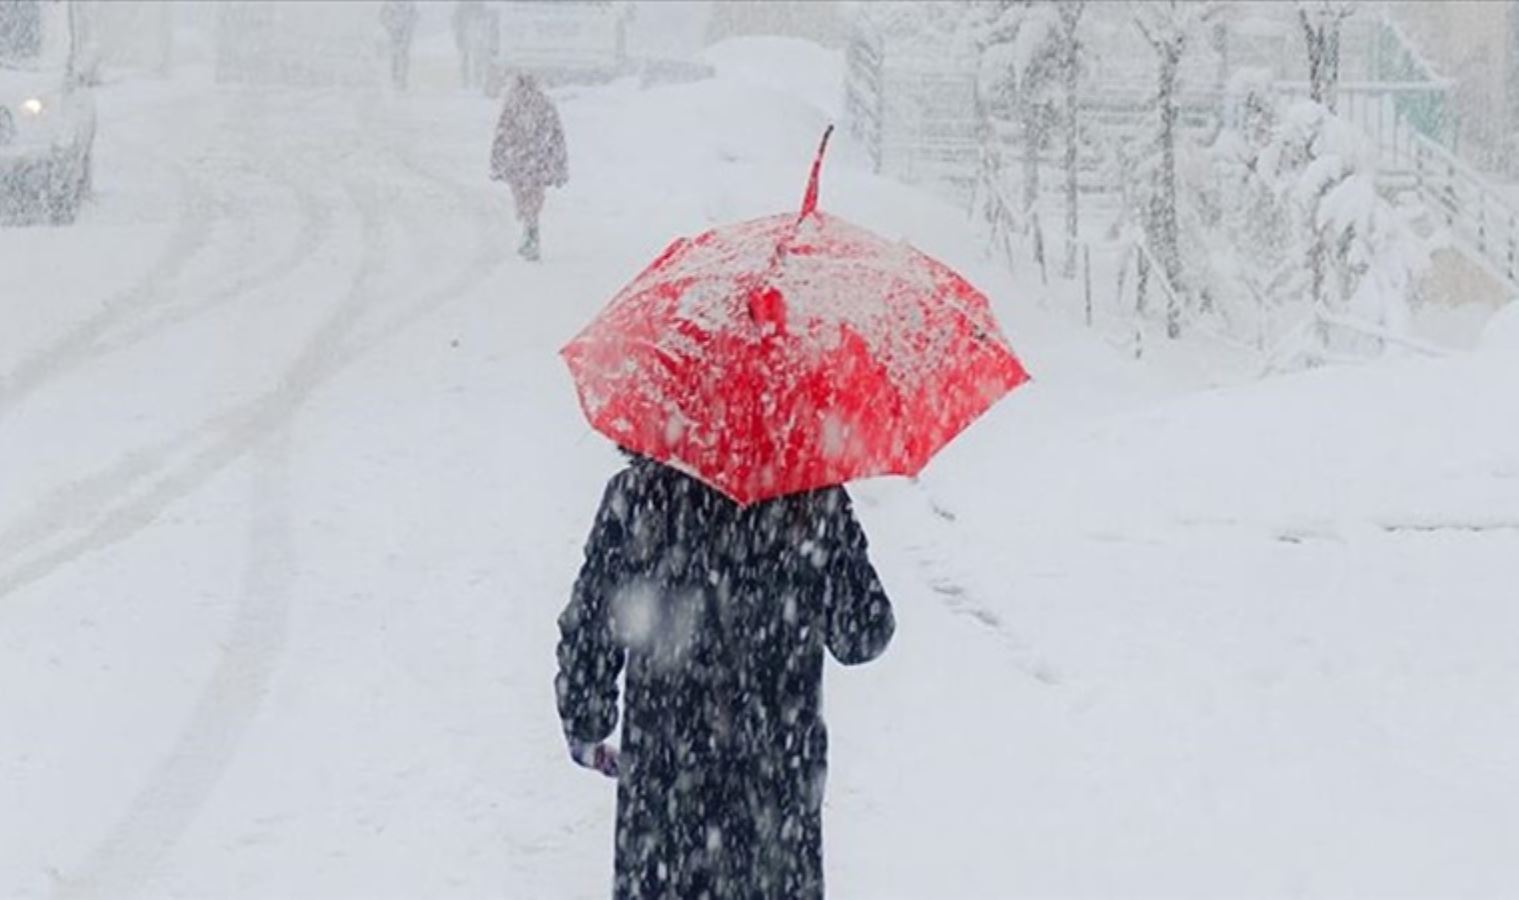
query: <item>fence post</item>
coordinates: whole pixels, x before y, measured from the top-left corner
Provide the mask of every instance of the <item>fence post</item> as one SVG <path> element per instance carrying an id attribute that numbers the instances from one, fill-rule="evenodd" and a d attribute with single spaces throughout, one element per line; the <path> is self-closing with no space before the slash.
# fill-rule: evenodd
<path id="1" fill-rule="evenodd" d="M 1483 256 L 1487 256 L 1486 235 L 1485 198 L 1485 194 L 1478 194 L 1478 209 L 1477 238 L 1478 250 Z"/>
<path id="2" fill-rule="evenodd" d="M 1447 176 L 1445 189 L 1447 227 L 1453 227 L 1457 202 L 1455 187 L 1455 168 L 1453 162 L 1447 161 Z"/>
<path id="3" fill-rule="evenodd" d="M 1393 115 L 1393 133 L 1394 155 L 1395 162 L 1401 162 L 1401 158 L 1406 151 L 1409 140 L 1407 133 L 1407 128 L 1403 120 L 1403 116 L 1398 110 L 1394 98 Z"/>
<path id="4" fill-rule="evenodd" d="M 1093 320 L 1090 256 L 1090 244 L 1083 244 L 1083 255 L 1085 303 L 1085 321 L 1087 326 L 1091 327 Z"/>
<path id="5" fill-rule="evenodd" d="M 1510 213 L 1507 232 L 1506 273 L 1508 278 L 1511 282 L 1515 281 L 1515 262 L 1516 252 L 1515 235 L 1516 227 L 1519 223 L 1514 213 Z"/>
<path id="6" fill-rule="evenodd" d="M 1045 256 L 1044 240 L 1041 222 L 1037 210 L 1032 213 L 1032 227 L 1034 234 L 1033 250 L 1035 260 L 1039 265 L 1041 277 L 1041 284 L 1048 286 L 1047 270 Z"/>
<path id="7" fill-rule="evenodd" d="M 1130 257 L 1132 253 L 1132 247 L 1121 255 L 1117 278 L 1115 299 L 1112 305 L 1113 309 L 1120 311 L 1124 309 L 1124 293 Z"/>

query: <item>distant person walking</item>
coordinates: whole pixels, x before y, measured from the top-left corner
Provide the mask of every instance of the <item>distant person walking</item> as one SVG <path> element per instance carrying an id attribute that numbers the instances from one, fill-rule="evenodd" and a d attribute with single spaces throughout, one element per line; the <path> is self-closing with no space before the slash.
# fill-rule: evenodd
<path id="1" fill-rule="evenodd" d="M 522 73 L 517 75 L 505 99 L 496 130 L 490 160 L 490 178 L 508 183 L 512 192 L 518 219 L 524 229 L 518 251 L 525 260 L 536 261 L 540 257 L 539 234 L 539 216 L 543 206 L 547 187 L 564 185 L 567 181 L 567 157 L 565 139 L 558 111 L 531 74 Z"/>
<path id="2" fill-rule="evenodd" d="M 380 10 L 381 22 L 387 33 L 390 45 L 392 84 L 398 91 L 405 91 L 408 86 L 411 46 L 419 14 L 415 0 L 384 0 Z"/>
<path id="3" fill-rule="evenodd" d="M 452 15 L 451 21 L 456 48 L 459 59 L 461 87 L 468 88 L 477 85 L 477 76 L 481 67 L 484 48 L 483 31 L 488 21 L 484 0 L 457 0 Z"/>

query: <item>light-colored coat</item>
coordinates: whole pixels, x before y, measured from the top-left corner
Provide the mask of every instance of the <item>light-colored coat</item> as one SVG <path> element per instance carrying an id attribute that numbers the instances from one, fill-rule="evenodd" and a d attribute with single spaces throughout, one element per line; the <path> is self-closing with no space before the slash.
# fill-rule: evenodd
<path id="1" fill-rule="evenodd" d="M 567 156 L 564 135 L 558 112 L 552 101 L 531 79 L 519 78 L 507 96 L 497 126 L 490 159 L 490 177 L 495 180 L 505 181 L 515 186 L 561 186 L 567 182 Z"/>

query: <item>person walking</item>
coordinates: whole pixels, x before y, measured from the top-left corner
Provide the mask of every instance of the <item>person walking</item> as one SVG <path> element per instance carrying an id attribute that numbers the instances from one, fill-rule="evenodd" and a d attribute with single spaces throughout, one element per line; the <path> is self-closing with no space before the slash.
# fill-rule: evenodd
<path id="1" fill-rule="evenodd" d="M 468 88 L 475 86 L 477 72 L 482 62 L 480 58 L 483 45 L 481 31 L 486 23 L 484 0 L 457 0 L 452 13 L 451 22 L 455 44 L 459 59 L 461 87 Z"/>
<path id="2" fill-rule="evenodd" d="M 614 897 L 671 900 L 818 900 L 824 895 L 821 816 L 829 747 L 820 707 L 825 652 L 847 666 L 877 658 L 894 637 L 895 619 L 844 485 L 858 478 L 918 474 L 937 451 L 1029 376 L 998 328 L 989 299 L 942 262 L 820 209 L 820 174 L 831 126 L 818 145 L 799 209 L 720 226 L 673 240 L 561 349 L 587 422 L 631 457 L 606 489 L 569 602 L 559 619 L 557 701 L 570 758 L 618 779 Z M 608 742 L 621 721 L 621 749 Z"/>
<path id="3" fill-rule="evenodd" d="M 390 45 L 392 83 L 396 90 L 404 91 L 408 88 L 411 46 L 419 13 L 415 0 L 384 0 L 380 10 L 381 22 L 387 33 Z"/>
<path id="4" fill-rule="evenodd" d="M 540 257 L 539 219 L 547 188 L 563 186 L 568 179 L 565 137 L 557 109 L 532 75 L 522 72 L 516 78 L 505 99 L 497 125 L 490 158 L 490 178 L 508 183 L 513 196 L 517 217 L 522 226 L 522 238 L 517 252 L 525 259 L 536 262 Z"/>
<path id="5" fill-rule="evenodd" d="M 605 493 L 568 606 L 559 618 L 557 704 L 572 759 L 618 779 L 614 898 L 769 898 L 799 900 L 823 897 L 821 808 L 827 771 L 827 734 L 820 710 L 824 649 L 846 666 L 870 661 L 885 650 L 895 629 L 891 604 L 867 555 L 867 543 L 843 487 L 831 487 L 742 506 L 702 482 L 650 459 L 632 455 L 628 468 L 613 477 Z M 605 743 L 619 722 L 617 678 L 626 670 L 620 751 Z"/>

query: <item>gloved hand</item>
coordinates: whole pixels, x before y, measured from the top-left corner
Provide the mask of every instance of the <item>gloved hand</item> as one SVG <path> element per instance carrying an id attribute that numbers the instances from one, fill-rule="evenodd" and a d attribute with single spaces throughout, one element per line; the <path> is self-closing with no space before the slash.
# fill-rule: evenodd
<path id="1" fill-rule="evenodd" d="M 620 769 L 617 749 L 605 743 L 589 743 L 570 739 L 569 744 L 570 757 L 579 765 L 599 772 L 607 777 L 615 779 L 619 777 Z"/>

